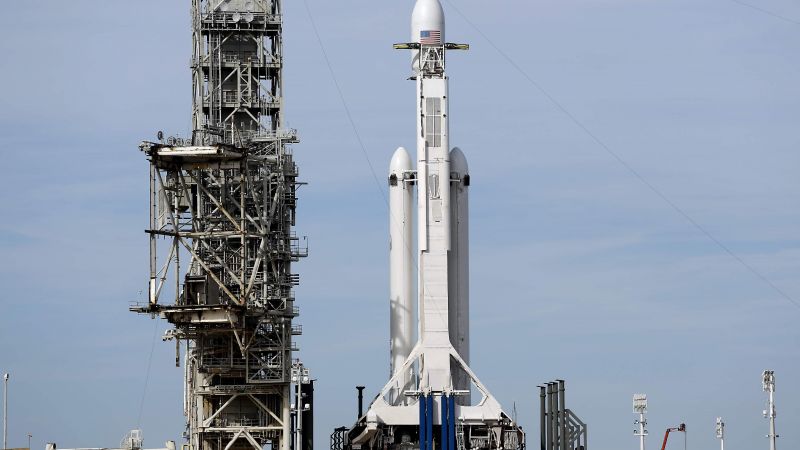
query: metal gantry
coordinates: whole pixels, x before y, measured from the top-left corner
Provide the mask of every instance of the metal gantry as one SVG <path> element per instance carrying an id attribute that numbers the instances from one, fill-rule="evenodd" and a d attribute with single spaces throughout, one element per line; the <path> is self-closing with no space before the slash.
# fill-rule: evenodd
<path id="1" fill-rule="evenodd" d="M 143 142 L 141 148 L 150 161 L 150 273 L 148 303 L 131 308 L 135 312 L 161 316 L 175 326 L 164 337 L 185 344 L 185 387 L 184 406 L 189 450 L 288 450 L 292 447 L 291 400 L 293 336 L 301 333 L 301 328 L 291 322 L 298 314 L 293 290 L 300 278 L 292 272 L 292 263 L 307 255 L 307 248 L 294 233 L 298 170 L 288 145 L 297 142 L 296 131 L 283 128 L 282 64 L 283 60 L 281 0 L 192 0 L 193 56 L 193 130 L 191 139 L 166 138 L 159 132 L 158 142 Z M 163 289 L 174 282 L 174 300 L 161 301 L 173 288 Z"/>

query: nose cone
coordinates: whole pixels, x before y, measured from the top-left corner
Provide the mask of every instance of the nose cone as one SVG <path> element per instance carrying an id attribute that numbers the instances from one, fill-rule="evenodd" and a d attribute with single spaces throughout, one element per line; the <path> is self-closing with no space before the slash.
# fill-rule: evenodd
<path id="1" fill-rule="evenodd" d="M 410 171 L 412 167 L 411 159 L 409 154 L 405 148 L 399 147 L 395 152 L 391 160 L 390 165 L 390 174 L 397 175 L 399 176 L 405 172 Z"/>
<path id="2" fill-rule="evenodd" d="M 466 157 L 459 147 L 454 147 L 450 153 L 450 163 L 451 171 L 458 173 L 461 176 L 468 174 L 469 170 L 467 161 Z"/>
<path id="3" fill-rule="evenodd" d="M 423 44 L 440 44 L 444 42 L 445 36 L 445 20 L 443 8 L 439 0 L 417 0 L 412 15 L 411 42 L 419 42 Z"/>

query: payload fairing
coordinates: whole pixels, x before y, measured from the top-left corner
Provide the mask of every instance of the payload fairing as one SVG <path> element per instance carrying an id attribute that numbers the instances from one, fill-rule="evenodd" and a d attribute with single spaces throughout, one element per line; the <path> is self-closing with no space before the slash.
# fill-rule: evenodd
<path id="1" fill-rule="evenodd" d="M 438 0 L 418 0 L 413 11 L 410 43 L 396 44 L 395 48 L 412 50 L 412 65 L 417 88 L 416 103 L 417 139 L 416 170 L 408 152 L 402 147 L 396 150 L 390 164 L 390 349 L 391 371 L 390 380 L 348 434 L 353 448 L 416 448 L 430 450 L 435 446 L 444 450 L 477 449 L 516 449 L 524 446 L 524 433 L 503 411 L 500 405 L 469 368 L 468 219 L 468 191 L 470 183 L 467 161 L 461 150 L 449 146 L 448 78 L 445 72 L 446 50 L 467 49 L 467 45 L 446 43 L 444 12 Z M 416 266 L 413 256 L 414 214 L 416 218 Z M 413 274 L 417 275 L 416 296 L 413 287 Z M 416 338 L 414 331 L 415 315 L 417 319 Z M 477 402 L 472 402 L 473 387 Z"/>

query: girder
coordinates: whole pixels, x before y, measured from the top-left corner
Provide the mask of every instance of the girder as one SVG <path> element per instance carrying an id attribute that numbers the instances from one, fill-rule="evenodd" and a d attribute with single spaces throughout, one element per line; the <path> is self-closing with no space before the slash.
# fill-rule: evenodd
<path id="1" fill-rule="evenodd" d="M 131 308 L 136 312 L 161 316 L 174 326 L 164 337 L 184 344 L 186 437 L 191 450 L 288 450 L 292 441 L 290 416 L 292 355 L 297 349 L 293 339 L 302 329 L 291 322 L 298 314 L 293 291 L 300 279 L 291 266 L 308 252 L 294 232 L 298 170 L 288 145 L 298 142 L 296 131 L 282 129 L 282 72 L 283 58 L 281 0 L 192 0 L 193 54 L 191 67 L 193 84 L 192 137 L 186 140 L 175 138 L 143 143 L 140 147 L 150 162 L 150 284 L 147 304 Z M 164 289 L 172 281 L 176 289 Z"/>

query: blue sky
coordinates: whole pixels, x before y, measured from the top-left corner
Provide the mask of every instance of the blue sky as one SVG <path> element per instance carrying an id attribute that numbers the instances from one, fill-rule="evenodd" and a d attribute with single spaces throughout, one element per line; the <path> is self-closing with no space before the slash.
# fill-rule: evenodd
<path id="1" fill-rule="evenodd" d="M 687 422 L 689 447 L 714 448 L 714 417 L 726 418 L 729 449 L 767 446 L 760 373 L 766 367 L 776 370 L 780 447 L 800 446 L 800 393 L 799 306 L 792 304 L 703 235 L 588 136 L 445 2 L 449 41 L 471 43 L 471 51 L 451 56 L 451 142 L 466 151 L 472 173 L 471 216 L 472 363 L 477 374 L 509 410 L 514 403 L 533 444 L 538 438 L 536 384 L 559 377 L 568 380 L 568 405 L 588 422 L 593 449 L 634 449 L 631 394 L 642 391 L 650 395 L 650 448 L 668 426 Z M 147 378 L 153 334 L 166 326 L 127 312 L 128 303 L 140 299 L 147 275 L 147 164 L 136 146 L 159 130 L 188 136 L 191 99 L 189 1 L 5 1 L 0 23 L 2 106 L 0 110 L 0 151 L 5 169 L 0 184 L 4 220 L 0 224 L 0 371 L 12 372 L 9 446 L 24 446 L 29 431 L 36 449 L 53 440 L 62 447 L 115 445 L 130 428 L 141 425 L 149 447 L 182 434 L 181 369 L 174 368 L 174 347 L 157 341 Z M 784 20 L 730 0 L 450 0 L 512 61 L 639 174 L 762 275 L 799 302 L 800 224 L 799 85 L 800 5 L 790 0 L 751 0 L 751 4 L 791 20 Z M 298 233 L 309 236 L 311 256 L 298 265 L 302 357 L 317 379 L 317 446 L 325 449 L 330 429 L 354 420 L 356 383 L 375 393 L 388 373 L 387 207 L 341 104 L 301 1 L 285 2 L 286 100 L 289 125 L 300 130 L 302 141 L 294 150 L 307 186 L 301 188 Z M 413 92 L 407 55 L 391 50 L 391 43 L 406 41 L 412 1 L 308 0 L 335 72 L 381 186 L 393 149 L 413 144 Z"/>

